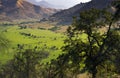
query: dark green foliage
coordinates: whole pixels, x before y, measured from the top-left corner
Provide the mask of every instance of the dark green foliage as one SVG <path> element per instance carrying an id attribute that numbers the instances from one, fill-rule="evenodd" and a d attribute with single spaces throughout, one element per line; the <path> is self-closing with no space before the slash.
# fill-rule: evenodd
<path id="1" fill-rule="evenodd" d="M 7 64 L 4 66 L 3 67 L 1 73 L 0 71 L 1 78 L 37 78 L 37 76 L 38 76 L 40 72 L 37 72 L 41 64 L 40 63 L 42 59 L 47 58 L 48 54 L 47 52 L 40 51 L 26 50 L 24 51 L 26 52 L 17 52 L 14 57 L 14 59 L 9 62 L 7 66 Z"/>
<path id="2" fill-rule="evenodd" d="M 30 37 L 32 35 L 29 33 L 24 33 L 22 32 L 19 34 Z"/>
<path id="3" fill-rule="evenodd" d="M 66 71 L 62 71 L 60 70 L 65 70 L 70 69 L 68 70 L 75 73 L 80 72 L 84 72 L 86 71 L 92 75 L 92 78 L 96 78 L 100 70 L 105 71 L 106 69 L 105 70 L 106 65 L 108 66 L 110 66 L 106 68 L 109 69 L 111 68 L 109 67 L 114 67 L 113 60 L 115 60 L 116 56 L 115 55 L 120 52 L 120 39 L 120 32 L 112 29 L 113 27 L 112 25 L 116 18 L 115 19 L 116 14 L 118 16 L 116 12 L 114 15 L 104 10 L 100 10 L 93 9 L 83 12 L 80 13 L 80 19 L 74 18 L 74 20 L 72 26 L 68 28 L 67 34 L 68 38 L 65 40 L 65 44 L 67 44 L 63 47 L 63 51 L 65 51 L 66 52 L 59 56 L 57 62 L 59 62 L 61 64 L 58 69 L 57 71 L 59 72 L 61 71 L 62 73 Z M 101 33 L 100 28 L 102 28 L 105 27 L 106 29 L 106 31 L 102 32 Z M 84 34 L 87 36 L 84 39 L 80 37 Z M 109 70 L 109 73 L 113 71 L 111 70 Z M 109 26 L 107 29 L 107 25 Z M 111 66 L 109 65 L 111 62 Z M 61 77 L 59 78 L 63 78 L 65 77 Z M 115 69 L 113 68 L 112 68 L 113 70 Z M 119 11 L 115 11 L 117 12 Z M 57 68 L 57 65 L 56 66 Z"/>
<path id="4" fill-rule="evenodd" d="M 10 44 L 10 41 L 6 38 L 5 37 L 3 33 L 0 33 L 0 50 L 4 50 L 8 48 Z"/>
<path id="5" fill-rule="evenodd" d="M 119 0 L 115 0 L 114 2 L 113 0 L 112 6 L 115 7 L 116 11 L 114 15 L 115 20 L 119 20 L 120 18 L 120 1 Z"/>
<path id="6" fill-rule="evenodd" d="M 38 29 L 43 30 L 47 30 L 44 28 L 38 27 Z"/>
<path id="7" fill-rule="evenodd" d="M 0 26 L 13 26 L 15 24 L 8 22 L 2 22 L 4 23 L 0 23 Z"/>
<path id="8" fill-rule="evenodd" d="M 55 31 L 60 29 L 61 28 L 57 26 L 51 28 L 48 30 Z"/>
<path id="9" fill-rule="evenodd" d="M 28 27 L 24 25 L 23 26 L 19 26 L 21 30 L 22 29 L 26 29 Z"/>

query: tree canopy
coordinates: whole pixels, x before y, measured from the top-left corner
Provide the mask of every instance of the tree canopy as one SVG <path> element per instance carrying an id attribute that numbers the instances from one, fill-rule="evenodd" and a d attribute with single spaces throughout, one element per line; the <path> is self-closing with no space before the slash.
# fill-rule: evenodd
<path id="1" fill-rule="evenodd" d="M 116 8 L 116 12 L 113 14 L 110 13 L 105 10 L 102 10 L 92 9 L 82 12 L 81 12 L 79 17 L 74 17 L 74 20 L 72 26 L 69 27 L 67 31 L 67 36 L 69 37 L 65 40 L 65 44 L 66 44 L 63 48 L 64 53 L 58 57 L 57 61 L 59 64 L 63 64 L 58 69 L 64 70 L 64 72 L 61 73 L 65 73 L 65 69 L 75 73 L 80 72 L 87 72 L 91 74 L 92 76 L 92 78 L 96 78 L 97 75 L 101 69 L 101 67 L 104 71 L 107 64 L 108 65 L 114 61 L 115 61 L 116 55 L 117 54 L 119 54 L 120 50 L 120 34 L 119 30 L 114 30 L 117 29 L 113 26 L 115 22 L 115 21 L 119 20 L 120 9 L 119 4 L 114 3 L 114 7 Z M 65 77 L 60 77 L 63 78 Z"/>

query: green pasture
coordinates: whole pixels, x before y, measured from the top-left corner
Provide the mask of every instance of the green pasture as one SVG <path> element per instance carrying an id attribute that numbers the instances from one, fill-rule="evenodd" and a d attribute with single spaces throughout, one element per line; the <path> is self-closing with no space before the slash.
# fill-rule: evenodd
<path id="1" fill-rule="evenodd" d="M 0 30 L 0 32 L 2 32 L 5 36 L 8 40 L 9 38 L 10 44 L 9 49 L 6 50 L 2 52 L 1 50 L 0 55 L 0 62 L 4 63 L 13 57 L 14 53 L 18 51 L 19 47 L 18 49 L 18 45 L 24 46 L 23 47 L 23 49 L 34 49 L 36 46 L 36 50 L 44 50 L 48 52 L 49 52 L 50 55 L 49 56 L 46 60 L 46 61 L 50 61 L 49 60 L 57 57 L 62 51 L 61 52 L 61 47 L 62 47 L 64 43 L 65 35 L 64 35 L 60 33 L 56 33 L 49 30 L 33 29 L 30 28 L 22 29 L 18 26 L 8 26 L 6 27 L 0 27 L 3 30 Z"/>

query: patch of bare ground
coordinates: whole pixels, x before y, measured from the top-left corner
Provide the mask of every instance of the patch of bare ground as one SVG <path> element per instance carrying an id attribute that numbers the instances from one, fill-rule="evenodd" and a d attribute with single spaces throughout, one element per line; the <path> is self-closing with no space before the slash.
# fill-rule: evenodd
<path id="1" fill-rule="evenodd" d="M 46 22 L 42 22 L 44 23 L 35 23 L 31 26 L 35 28 L 40 28 L 49 29 L 53 27 L 54 27 L 54 25 Z"/>
<path id="2" fill-rule="evenodd" d="M 101 33 L 102 32 L 106 32 L 108 28 L 107 27 L 103 27 L 99 29 Z"/>
<path id="3" fill-rule="evenodd" d="M 86 73 L 82 73 L 84 74 L 80 74 L 76 77 L 79 78 L 90 78 L 88 74 Z"/>
<path id="4" fill-rule="evenodd" d="M 62 33 L 63 33 L 67 31 L 68 26 L 60 26 L 60 29 L 55 32 Z"/>
<path id="5" fill-rule="evenodd" d="M 46 22 L 42 22 L 42 23 L 37 22 L 29 23 L 25 22 L 25 23 L 19 25 L 21 26 L 25 26 L 29 28 L 36 28 L 49 29 L 55 26 L 54 25 L 54 24 Z"/>

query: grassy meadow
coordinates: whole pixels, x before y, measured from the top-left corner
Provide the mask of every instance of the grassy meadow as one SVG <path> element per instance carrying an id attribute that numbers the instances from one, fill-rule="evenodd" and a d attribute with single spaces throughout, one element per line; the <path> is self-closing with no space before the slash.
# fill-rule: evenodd
<path id="1" fill-rule="evenodd" d="M 62 53 L 61 48 L 64 44 L 65 34 L 64 36 L 63 30 L 64 30 L 66 29 L 61 29 L 62 31 L 60 32 L 60 28 L 56 29 L 55 29 L 56 27 L 52 25 L 43 24 L 39 23 L 33 24 L 18 24 L 8 25 L 4 24 L 6 25 L 1 25 L 0 28 L 1 29 L 0 32 L 2 32 L 6 38 L 10 41 L 10 45 L 8 45 L 9 47 L 8 49 L 1 52 L 0 53 L 0 61 L 1 63 L 5 63 L 9 60 L 13 58 L 14 54 L 20 50 L 21 49 L 28 49 L 43 50 L 48 52 L 49 53 L 49 57 L 43 61 L 47 62 L 51 60 L 51 59 L 55 59 L 58 55 Z M 55 31 L 59 31 L 59 33 L 57 32 Z M 63 26 L 62 28 L 64 28 Z"/>

